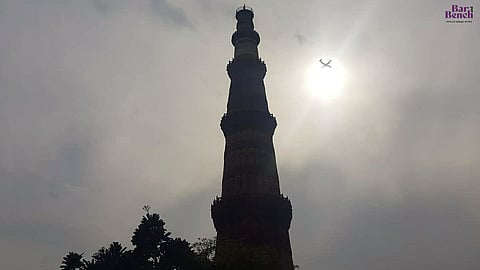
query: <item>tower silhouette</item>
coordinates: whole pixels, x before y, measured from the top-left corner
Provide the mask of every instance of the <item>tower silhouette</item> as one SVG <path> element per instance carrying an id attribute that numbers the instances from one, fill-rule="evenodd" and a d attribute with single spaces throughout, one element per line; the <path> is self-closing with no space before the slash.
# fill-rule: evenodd
<path id="1" fill-rule="evenodd" d="M 260 41 L 259 35 L 254 29 L 253 20 L 254 14 L 251 8 L 244 6 L 236 10 L 237 26 L 231 40 L 235 48 L 233 60 L 227 65 L 227 72 L 231 80 L 226 113 L 222 117 L 221 126 L 226 142 L 225 147 L 221 197 L 217 197 L 212 204 L 211 213 L 217 233 L 217 243 L 215 259 L 217 270 L 245 269 L 254 270 L 260 269 L 293 270 L 292 254 L 288 232 L 292 217 L 292 209 L 290 201 L 281 194 L 272 137 L 277 124 L 275 117 L 269 112 L 263 79 L 266 74 L 266 64 L 259 58 L 257 47 Z"/>

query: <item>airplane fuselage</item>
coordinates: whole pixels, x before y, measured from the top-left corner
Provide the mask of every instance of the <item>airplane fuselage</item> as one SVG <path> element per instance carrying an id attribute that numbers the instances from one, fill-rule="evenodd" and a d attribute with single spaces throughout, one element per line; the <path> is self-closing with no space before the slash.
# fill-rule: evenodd
<path id="1" fill-rule="evenodd" d="M 323 62 L 321 58 L 319 61 L 323 66 L 321 67 L 323 68 L 327 67 L 332 68 L 330 65 L 330 64 L 332 60 L 330 60 L 326 63 Z"/>

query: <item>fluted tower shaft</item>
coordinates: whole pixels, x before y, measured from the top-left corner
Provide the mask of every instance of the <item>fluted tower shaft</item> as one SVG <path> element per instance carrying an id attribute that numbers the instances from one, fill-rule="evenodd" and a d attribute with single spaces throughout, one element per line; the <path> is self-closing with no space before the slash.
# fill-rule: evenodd
<path id="1" fill-rule="evenodd" d="M 224 167 L 222 182 L 222 197 L 216 199 L 212 206 L 212 216 L 217 233 L 216 265 L 219 270 L 247 269 L 252 270 L 260 269 L 293 270 L 293 264 L 288 231 L 292 217 L 291 202 L 281 195 L 272 136 L 277 125 L 276 120 L 269 111 L 263 79 L 266 73 L 266 66 L 258 56 L 259 34 L 254 30 L 253 19 L 254 15 L 252 10 L 244 6 L 236 11 L 237 30 L 232 36 L 232 43 L 235 47 L 234 58 L 227 66 L 227 71 L 231 81 L 226 112 L 221 121 L 221 127 L 225 137 Z"/>

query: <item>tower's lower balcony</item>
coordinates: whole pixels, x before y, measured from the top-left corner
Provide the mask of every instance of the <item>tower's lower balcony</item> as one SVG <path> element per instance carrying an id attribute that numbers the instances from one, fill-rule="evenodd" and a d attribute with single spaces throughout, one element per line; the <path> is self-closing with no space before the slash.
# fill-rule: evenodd
<path id="1" fill-rule="evenodd" d="M 259 229 L 266 228 L 277 228 L 282 230 L 289 229 L 292 216 L 292 207 L 289 199 L 281 195 L 279 196 L 255 194 L 244 194 L 225 198 L 217 197 L 212 204 L 211 211 L 213 221 L 217 232 L 230 229 L 234 225 L 242 224 L 246 226 Z"/>
<path id="2" fill-rule="evenodd" d="M 239 112 L 226 114 L 222 117 L 221 123 L 221 127 L 226 137 L 227 136 L 239 132 L 247 130 L 253 130 L 267 134 L 272 136 L 277 124 L 275 117 L 271 114 L 267 112 L 259 111 L 243 111 Z"/>
<path id="3" fill-rule="evenodd" d="M 217 198 L 212 205 L 212 216 L 217 232 L 217 238 L 216 259 L 217 269 L 228 270 L 246 269 L 251 270 L 293 270 L 293 264 L 288 231 L 292 217 L 291 202 L 282 196 L 264 195 L 253 195 L 240 195 L 233 197 Z"/>

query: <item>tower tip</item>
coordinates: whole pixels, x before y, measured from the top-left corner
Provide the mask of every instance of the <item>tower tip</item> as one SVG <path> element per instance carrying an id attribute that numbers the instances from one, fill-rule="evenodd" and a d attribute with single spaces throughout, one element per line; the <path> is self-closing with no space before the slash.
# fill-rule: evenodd
<path id="1" fill-rule="evenodd" d="M 245 5 L 241 6 L 236 9 L 236 13 L 238 13 L 245 10 L 245 11 L 249 11 L 253 13 L 253 8 L 244 4 Z"/>

